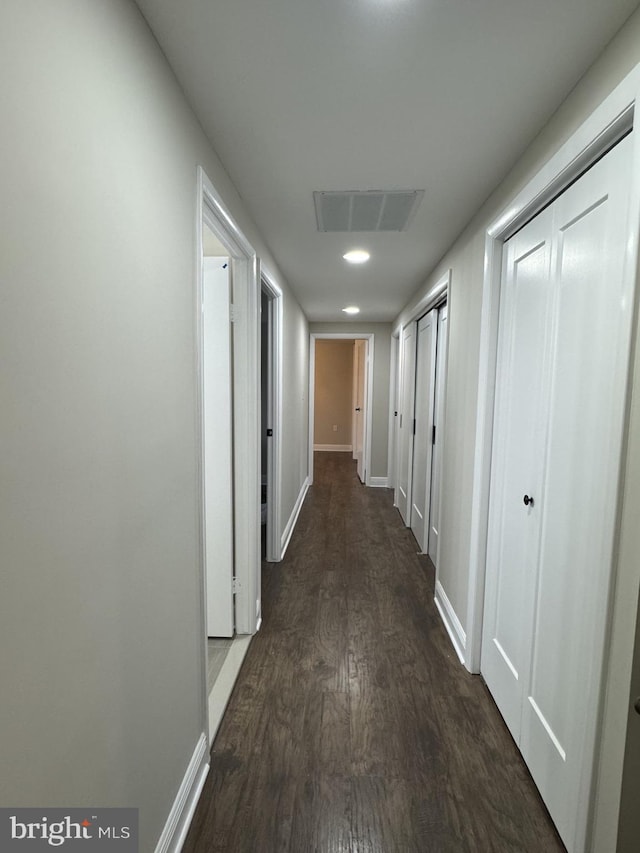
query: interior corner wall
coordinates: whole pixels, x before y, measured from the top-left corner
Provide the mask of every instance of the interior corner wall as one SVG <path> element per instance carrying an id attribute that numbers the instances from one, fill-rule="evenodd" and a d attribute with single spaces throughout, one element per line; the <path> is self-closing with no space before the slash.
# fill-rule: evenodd
<path id="1" fill-rule="evenodd" d="M 483 287 L 485 230 L 523 186 L 529 181 L 626 75 L 640 62 L 640 10 L 634 13 L 523 154 L 504 180 L 475 215 L 434 270 L 394 322 L 394 329 L 406 322 L 419 301 L 448 269 L 452 270 L 449 297 L 449 333 L 442 485 L 441 547 L 438 570 L 439 580 L 465 632 L 467 628 L 467 609 L 469 594 L 470 534 L 478 379 L 481 301 Z M 609 805 L 597 820 L 593 851 L 614 850 L 617 815 L 617 792 L 612 790 Z M 603 738 L 611 727 L 605 718 Z M 640 443 L 640 435 L 635 435 L 634 440 Z"/>
<path id="2" fill-rule="evenodd" d="M 308 406 L 309 371 L 309 328 L 306 318 L 293 300 L 287 300 L 284 306 L 283 335 L 283 352 L 284 372 L 283 385 L 282 452 L 283 461 L 281 507 L 281 524 L 284 531 L 295 511 L 298 501 L 306 485 L 309 473 L 308 456 L 309 417 Z"/>
<path id="3" fill-rule="evenodd" d="M 195 310 L 197 165 L 202 165 L 239 225 L 284 290 L 284 389 L 283 521 L 306 476 L 306 412 L 308 332 L 306 321 L 201 129 L 140 12 L 130 0 L 85 3 L 78 0 L 6 0 L 2 4 L 0 101 L 5 132 L 0 167 L 0 260 L 2 285 L 0 319 L 0 381 L 2 594 L 0 598 L 0 733 L 0 802 L 17 806 L 139 806 L 141 851 L 154 849 L 205 723 L 202 596 L 200 579 Z"/>
<path id="4" fill-rule="evenodd" d="M 314 435 L 314 445 L 343 447 L 352 445 L 353 373 L 354 342 L 349 340 L 317 340 L 315 346 L 315 366 Z"/>
<path id="5" fill-rule="evenodd" d="M 360 335 L 374 334 L 373 415 L 372 432 L 371 477 L 382 478 L 387 477 L 388 459 L 389 398 L 389 380 L 391 341 L 391 323 L 376 323 L 328 322 L 322 323 L 316 322 L 309 324 L 309 332 L 319 334 L 349 334 L 356 338 Z"/>

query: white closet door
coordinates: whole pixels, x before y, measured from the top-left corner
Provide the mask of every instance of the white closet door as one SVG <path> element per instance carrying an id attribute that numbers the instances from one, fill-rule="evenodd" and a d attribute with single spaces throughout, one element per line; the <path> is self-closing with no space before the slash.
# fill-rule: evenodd
<path id="1" fill-rule="evenodd" d="M 430 496 L 432 451 L 431 434 L 433 422 L 435 379 L 436 336 L 437 328 L 437 311 L 433 310 L 419 320 L 417 327 L 416 374 L 415 383 L 413 462 L 411 497 L 411 528 L 422 552 L 424 552 L 427 540 Z"/>
<path id="2" fill-rule="evenodd" d="M 440 510 L 440 498 L 444 413 L 444 400 L 446 377 L 447 325 L 448 309 L 446 304 L 438 310 L 438 324 L 436 358 L 436 376 L 434 414 L 433 420 L 434 434 L 432 457 L 431 495 L 429 515 L 428 554 L 433 564 L 437 569 L 438 561 L 438 546 Z"/>
<path id="3" fill-rule="evenodd" d="M 397 505 L 405 524 L 409 527 L 410 519 L 410 496 L 413 448 L 413 423 L 415 372 L 416 322 L 403 327 L 401 335 L 401 382 L 398 436 L 398 488 Z"/>
<path id="4" fill-rule="evenodd" d="M 230 291 L 228 258 L 203 258 L 203 382 L 204 410 L 203 414 L 204 440 L 206 602 L 208 635 L 214 637 L 232 637 L 234 629 L 233 581 L 234 556 L 233 542 L 232 430 L 232 381 L 231 358 Z"/>
<path id="5" fill-rule="evenodd" d="M 354 438 L 353 455 L 357 463 L 356 467 L 358 476 L 362 483 L 365 483 L 365 441 L 366 419 L 366 394 L 368 359 L 368 340 L 354 340 L 354 365 L 353 369 L 354 383 L 354 425 L 353 434 Z"/>
<path id="6" fill-rule="evenodd" d="M 630 143 L 627 138 L 506 244 L 501 301 L 482 664 L 483 675 L 518 745 L 569 853 L 581 853 L 585 849 L 594 759 L 623 428 L 633 298 L 624 281 Z"/>
<path id="7" fill-rule="evenodd" d="M 532 511 L 540 515 L 541 539 L 537 585 L 535 592 L 532 660 L 523 718 L 522 752 L 568 850 L 583 850 L 597 721 L 615 521 L 628 360 L 631 299 L 623 290 L 631 140 L 627 137 L 555 202 L 554 210 L 554 254 L 552 266 L 557 301 L 547 439 L 544 457 L 544 490 Z"/>
<path id="8" fill-rule="evenodd" d="M 548 210 L 531 222 L 506 244 L 499 323 L 498 366 L 493 444 L 484 618 L 481 670 L 499 708 L 516 742 L 520 736 L 523 692 L 528 675 L 533 614 L 530 605 L 534 591 L 539 533 L 536 499 L 540 493 L 540 452 L 542 444 L 542 418 L 545 354 L 548 344 L 552 302 L 549 239 L 553 214 Z M 534 496 L 534 506 L 524 504 L 524 495 Z"/>

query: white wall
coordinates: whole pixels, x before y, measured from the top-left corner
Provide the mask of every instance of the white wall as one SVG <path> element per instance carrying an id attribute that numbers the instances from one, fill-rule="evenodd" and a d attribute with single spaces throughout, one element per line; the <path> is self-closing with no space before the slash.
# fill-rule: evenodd
<path id="1" fill-rule="evenodd" d="M 524 186 L 635 65 L 640 62 L 640 10 L 633 15 L 515 165 L 507 177 L 478 212 L 396 320 L 394 327 L 406 321 L 415 305 L 431 288 L 449 267 L 452 271 L 449 305 L 449 340 L 443 464 L 443 482 L 439 578 L 464 630 L 467 630 L 467 606 L 469 590 L 470 532 L 473 462 L 475 450 L 476 407 L 478 394 L 478 366 L 481 296 L 484 270 L 484 235 L 486 228 L 520 188 Z M 617 817 L 617 799 L 619 791 L 612 782 L 610 800 L 598 817 L 594 850 L 609 852 Z M 603 732 L 603 783 L 605 787 L 608 773 L 609 734 L 617 724 L 607 710 Z M 619 696 L 623 667 L 616 668 L 615 661 L 609 673 L 608 692 Z M 618 652 L 616 631 L 629 635 L 629 615 L 622 618 L 628 624 L 615 626 L 614 635 L 614 652 Z M 630 430 L 635 442 L 640 443 L 640 429 Z M 637 515 L 640 510 L 640 495 L 633 494 Z"/>
<path id="2" fill-rule="evenodd" d="M 24 806 L 140 806 L 142 851 L 153 850 L 204 724 L 197 456 L 194 292 L 197 165 L 201 163 L 250 241 L 267 263 L 285 292 L 285 463 L 282 516 L 285 521 L 306 474 L 307 324 L 202 132 L 137 8 L 128 0 L 7 0 L 2 4 L 0 99 L 3 129 L 0 216 L 0 541 L 2 545 L 2 593 L 0 597 L 0 803 Z"/>
<path id="3" fill-rule="evenodd" d="M 304 316 L 292 301 L 287 301 L 284 308 L 283 332 L 285 373 L 283 387 L 282 453 L 284 459 L 281 504 L 281 522 L 283 529 L 287 526 L 308 476 L 308 433 L 309 343 L 309 327 Z"/>

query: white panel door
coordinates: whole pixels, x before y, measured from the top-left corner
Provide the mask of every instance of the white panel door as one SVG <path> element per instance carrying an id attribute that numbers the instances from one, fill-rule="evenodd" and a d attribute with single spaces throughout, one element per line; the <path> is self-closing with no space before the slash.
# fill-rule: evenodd
<path id="1" fill-rule="evenodd" d="M 414 408 L 416 323 L 414 322 L 403 328 L 401 334 L 400 352 L 401 360 L 400 403 L 398 421 L 398 435 L 397 505 L 402 518 L 408 527 L 410 522 L 410 496 L 413 449 L 413 414 Z"/>
<path id="2" fill-rule="evenodd" d="M 233 540 L 232 433 L 232 390 L 230 300 L 230 282 L 228 258 L 203 258 L 203 386 L 205 545 L 207 633 L 213 637 L 232 637 L 234 629 L 233 590 L 233 569 L 234 563 Z"/>
<path id="3" fill-rule="evenodd" d="M 366 478 L 365 461 L 366 410 L 367 406 L 366 396 L 367 378 L 368 344 L 367 340 L 355 340 L 354 353 L 354 437 L 353 457 L 356 459 L 358 476 L 363 484 Z"/>
<path id="4" fill-rule="evenodd" d="M 436 569 L 438 564 L 438 542 L 440 522 L 440 497 L 444 416 L 444 402 L 446 375 L 447 331 L 448 308 L 446 304 L 438 310 L 438 323 L 436 357 L 435 399 L 433 422 L 434 431 L 432 440 L 433 444 L 432 459 L 431 494 L 429 516 L 429 528 L 427 552 Z"/>
<path id="5" fill-rule="evenodd" d="M 515 740 L 520 741 L 523 691 L 528 674 L 533 616 L 530 605 L 534 593 L 540 518 L 532 506 L 523 504 L 525 494 L 540 499 L 540 454 L 542 445 L 545 353 L 548 349 L 553 299 L 550 271 L 552 213 L 550 208 L 531 222 L 506 244 L 499 324 L 498 359 L 487 553 L 487 568 L 481 670 L 496 702 Z"/>
<path id="6" fill-rule="evenodd" d="M 555 203 L 552 273 L 555 282 L 556 314 L 553 348 L 553 363 L 547 419 L 548 433 L 544 456 L 544 490 L 533 511 L 540 514 L 541 537 L 537 585 L 533 602 L 535 619 L 530 673 L 522 723 L 522 752 L 568 850 L 583 850 L 597 722 L 615 520 L 628 362 L 631 301 L 623 290 L 631 140 L 627 137 Z"/>
<path id="7" fill-rule="evenodd" d="M 417 329 L 415 393 L 413 432 L 413 462 L 411 496 L 411 528 L 420 547 L 420 551 L 424 553 L 428 533 L 428 529 L 432 459 L 432 445 L 431 438 L 434 410 L 436 338 L 437 326 L 437 311 L 433 310 L 418 321 Z"/>
<path id="8" fill-rule="evenodd" d="M 632 305 L 624 283 L 630 140 L 624 140 L 507 244 L 501 303 L 482 666 L 482 672 L 510 728 L 569 853 L 581 853 L 585 850 L 598 715 L 625 406 Z"/>

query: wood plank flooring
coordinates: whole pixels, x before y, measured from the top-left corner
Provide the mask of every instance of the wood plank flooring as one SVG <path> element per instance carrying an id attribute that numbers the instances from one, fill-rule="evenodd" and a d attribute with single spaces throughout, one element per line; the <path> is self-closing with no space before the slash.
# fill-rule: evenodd
<path id="1" fill-rule="evenodd" d="M 211 769 L 183 853 L 476 853 L 565 851 L 525 766 L 480 676 L 470 676 L 459 663 L 433 604 L 434 571 L 429 559 L 418 555 L 416 542 L 392 505 L 391 491 L 362 487 L 348 454 L 316 453 L 315 478 L 284 561 L 263 571 L 263 626 L 251 645 L 212 750 Z"/>

